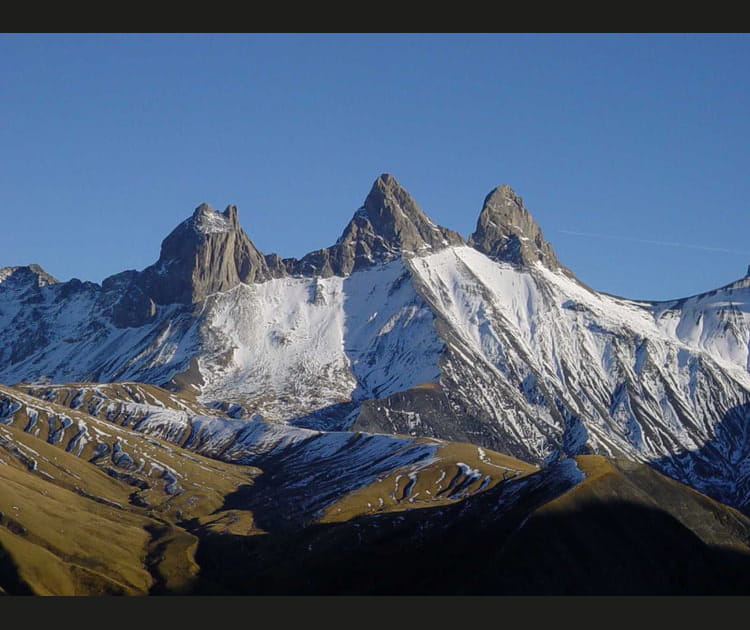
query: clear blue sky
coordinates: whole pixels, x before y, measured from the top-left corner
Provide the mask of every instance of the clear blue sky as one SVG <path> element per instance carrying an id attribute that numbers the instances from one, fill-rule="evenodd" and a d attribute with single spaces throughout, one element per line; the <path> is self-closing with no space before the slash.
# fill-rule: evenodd
<path id="1" fill-rule="evenodd" d="M 161 240 L 204 200 L 219 210 L 236 203 L 244 229 L 263 252 L 297 257 L 334 242 L 380 172 L 391 172 L 435 221 L 466 235 L 473 231 L 484 195 L 505 182 L 521 195 L 563 263 L 594 288 L 633 298 L 667 299 L 709 290 L 743 276 L 750 261 L 748 218 L 750 184 L 750 36 L 738 35 L 41 35 L 0 34 L 0 266 L 37 263 L 62 280 L 74 277 L 96 281 L 124 269 L 142 269 L 157 259 Z"/>

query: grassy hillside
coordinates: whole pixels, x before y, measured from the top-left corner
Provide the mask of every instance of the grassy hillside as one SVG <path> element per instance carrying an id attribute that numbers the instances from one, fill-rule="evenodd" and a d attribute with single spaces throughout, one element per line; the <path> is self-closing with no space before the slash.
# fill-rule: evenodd
<path id="1" fill-rule="evenodd" d="M 298 529 L 304 531 L 303 523 L 346 521 L 371 512 L 373 505 L 381 505 L 384 513 L 434 505 L 447 505 L 487 490 L 508 479 L 535 471 L 535 467 L 474 446 L 425 440 L 436 453 L 428 462 L 387 468 L 382 475 L 351 492 L 331 486 L 337 493 L 320 504 L 329 506 L 318 513 L 298 510 L 297 501 L 306 504 L 319 488 L 296 481 L 290 485 L 284 470 L 309 467 L 304 449 L 268 454 L 264 459 L 271 474 L 256 467 L 216 461 L 133 429 L 140 413 L 156 407 L 203 414 L 209 411 L 161 389 L 132 384 L 47 386 L 38 390 L 0 387 L 0 586 L 7 593 L 62 594 L 66 595 L 176 593 L 216 589 L 216 577 L 195 562 L 200 541 L 216 536 L 224 542 L 255 540 L 269 533 L 257 524 L 252 507 L 260 490 L 269 509 L 292 515 L 299 513 Z M 335 458 L 315 460 L 316 469 L 330 466 L 329 476 L 335 477 L 341 454 Z M 351 449 L 368 447 L 352 434 Z"/>
<path id="2" fill-rule="evenodd" d="M 202 518 L 221 506 L 226 495 L 249 481 L 260 472 L 252 467 L 227 464 L 182 451 L 158 440 L 145 437 L 83 413 L 28 397 L 13 389 L 0 387 L 6 408 L 0 427 L 0 585 L 9 595 L 26 593 L 58 595 L 109 594 L 145 594 L 151 592 L 184 592 L 199 570 L 193 559 L 198 540 L 176 524 L 184 519 Z"/>
<path id="3" fill-rule="evenodd" d="M 261 467 L 220 462 L 132 429 L 139 422 L 137 412 L 159 407 L 200 414 L 210 411 L 163 390 L 129 383 L 106 386 L 48 386 L 34 394 L 0 385 L 0 593 L 45 595 L 168 594 L 740 594 L 750 591 L 750 518 L 642 465 L 598 456 L 579 456 L 541 469 L 474 445 L 429 439 L 399 442 L 397 448 L 427 447 L 427 459 L 398 460 L 356 485 L 328 483 L 344 473 L 350 477 L 374 463 L 368 457 L 391 457 L 363 434 L 349 434 L 333 451 L 320 450 L 315 432 L 301 440 L 277 443 L 260 457 Z M 364 449 L 360 458 L 347 459 L 357 449 Z"/>
<path id="4" fill-rule="evenodd" d="M 315 524 L 296 532 L 255 537 L 202 536 L 197 556 L 203 576 L 212 578 L 211 587 L 198 583 L 198 593 L 247 594 L 365 595 L 590 594 L 745 594 L 750 591 L 750 518 L 640 464 L 608 460 L 602 457 L 581 457 L 574 463 L 586 477 L 580 485 L 565 480 L 570 471 L 558 465 L 497 484 L 493 488 L 449 505 L 364 515 L 344 521 Z"/>

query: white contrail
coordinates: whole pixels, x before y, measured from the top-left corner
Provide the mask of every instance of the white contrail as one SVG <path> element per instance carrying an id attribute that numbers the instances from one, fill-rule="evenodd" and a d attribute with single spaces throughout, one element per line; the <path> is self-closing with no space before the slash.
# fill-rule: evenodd
<path id="1" fill-rule="evenodd" d="M 718 247 L 713 247 L 694 244 L 644 239 L 614 235 L 610 235 L 570 230 L 557 230 L 559 232 L 570 235 L 610 239 L 667 246 L 697 249 L 709 251 L 720 252 L 735 254 L 746 256 L 750 256 L 750 252 Z"/>

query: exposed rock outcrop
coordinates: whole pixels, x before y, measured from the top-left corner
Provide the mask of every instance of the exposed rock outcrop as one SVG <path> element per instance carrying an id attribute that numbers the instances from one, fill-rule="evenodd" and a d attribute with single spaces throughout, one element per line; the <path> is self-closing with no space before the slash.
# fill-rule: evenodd
<path id="1" fill-rule="evenodd" d="M 197 208 L 192 217 L 180 224 L 162 243 L 160 258 L 156 264 L 144 270 L 139 280 L 139 284 L 147 295 L 159 304 L 200 302 L 207 296 L 213 293 L 230 289 L 242 282 L 264 281 L 272 277 L 265 259 L 250 240 L 240 226 L 236 207 L 231 205 L 222 212 L 216 212 L 205 202 Z"/>
<path id="2" fill-rule="evenodd" d="M 284 275 L 285 271 L 282 265 L 259 252 L 240 226 L 236 206 L 230 205 L 222 212 L 217 212 L 205 203 L 197 207 L 192 216 L 176 227 L 163 241 L 159 261 L 140 272 L 131 270 L 106 278 L 102 285 L 105 291 L 115 290 L 122 293 L 115 306 L 114 319 L 117 326 L 139 326 L 154 314 L 156 304 L 190 304 L 200 302 L 212 293 L 229 290 L 241 283 L 257 282 Z"/>
<path id="3" fill-rule="evenodd" d="M 511 263 L 520 266 L 528 266 L 538 261 L 553 270 L 563 270 L 568 276 L 574 274 L 560 264 L 550 243 L 544 240 L 542 232 L 535 220 L 524 206 L 522 198 L 516 194 L 509 185 L 501 185 L 489 193 L 484 201 L 475 232 L 469 237 L 469 244 L 494 260 Z"/>
<path id="4" fill-rule="evenodd" d="M 389 262 L 403 255 L 421 255 L 433 253 L 447 247 L 466 244 L 464 240 L 458 233 L 437 225 L 430 220 L 403 187 L 389 174 L 382 174 L 374 183 L 363 205 L 355 214 L 336 243 L 331 247 L 312 252 L 300 260 L 286 259 L 287 269 L 293 274 L 328 276 L 335 275 L 344 276 L 373 264 Z"/>

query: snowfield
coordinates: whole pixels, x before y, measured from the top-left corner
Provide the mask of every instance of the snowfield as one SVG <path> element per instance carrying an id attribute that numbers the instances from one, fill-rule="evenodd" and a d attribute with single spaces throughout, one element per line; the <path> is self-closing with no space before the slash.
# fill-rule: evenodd
<path id="1" fill-rule="evenodd" d="M 205 383 L 200 391 L 203 400 L 239 400 L 267 419 L 281 421 L 305 415 L 332 404 L 366 398 L 383 397 L 438 378 L 439 372 L 437 364 L 443 344 L 435 333 L 431 312 L 410 286 L 409 274 L 401 260 L 354 273 L 347 278 L 285 278 L 252 285 L 243 284 L 228 292 L 211 296 L 207 301 L 201 327 L 204 350 L 198 361 Z"/>

